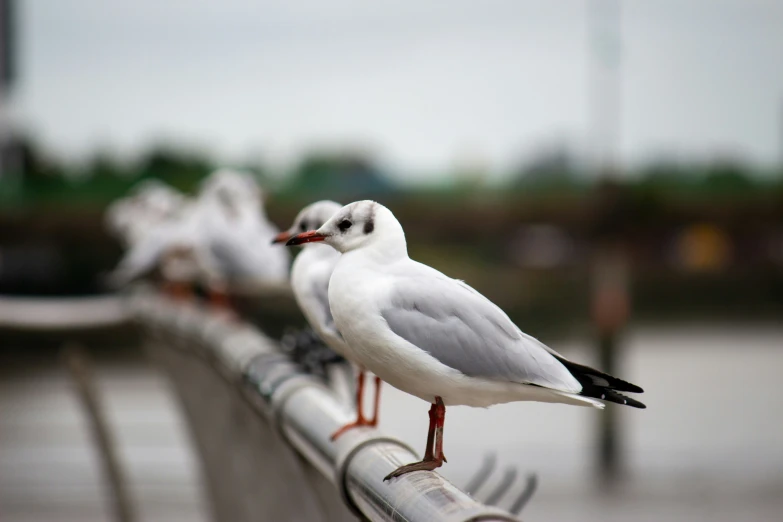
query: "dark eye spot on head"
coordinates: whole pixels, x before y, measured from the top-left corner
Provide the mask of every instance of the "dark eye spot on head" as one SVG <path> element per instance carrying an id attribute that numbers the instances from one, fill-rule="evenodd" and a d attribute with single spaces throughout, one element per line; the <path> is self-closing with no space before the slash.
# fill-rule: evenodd
<path id="1" fill-rule="evenodd" d="M 349 229 L 352 225 L 352 223 L 348 220 L 343 220 L 338 224 L 338 228 L 342 231 L 345 231 Z"/>
<path id="2" fill-rule="evenodd" d="M 308 231 L 306 221 L 302 221 L 300 224 L 300 227 L 299 227 L 302 232 Z"/>
<path id="3" fill-rule="evenodd" d="M 374 221 L 376 206 L 377 205 L 373 202 L 370 207 L 366 222 L 365 223 L 363 228 L 364 234 L 368 235 L 374 231 Z"/>

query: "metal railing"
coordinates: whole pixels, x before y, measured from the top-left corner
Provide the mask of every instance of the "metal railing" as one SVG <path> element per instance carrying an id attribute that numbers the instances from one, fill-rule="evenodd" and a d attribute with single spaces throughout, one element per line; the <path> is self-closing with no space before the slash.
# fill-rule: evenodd
<path id="1" fill-rule="evenodd" d="M 385 483 L 382 478 L 400 465 L 419 459 L 415 451 L 402 442 L 373 429 L 354 430 L 332 442 L 329 435 L 352 418 L 322 381 L 305 373 L 278 349 L 276 343 L 254 328 L 226 315 L 211 313 L 195 305 L 174 303 L 158 294 L 147 291 L 136 293 L 131 299 L 131 312 L 147 333 L 149 353 L 167 369 L 178 392 L 200 454 L 216 520 L 248 521 L 271 520 L 344 520 L 352 515 L 372 521 L 509 521 L 517 519 L 499 508 L 487 506 L 468 495 L 435 472 L 416 472 Z"/>
<path id="2" fill-rule="evenodd" d="M 98 297 L 35 298 L 0 296 L 0 328 L 33 331 L 70 330 L 84 330 L 110 328 L 128 323 L 131 318 L 122 296 L 111 295 Z"/>

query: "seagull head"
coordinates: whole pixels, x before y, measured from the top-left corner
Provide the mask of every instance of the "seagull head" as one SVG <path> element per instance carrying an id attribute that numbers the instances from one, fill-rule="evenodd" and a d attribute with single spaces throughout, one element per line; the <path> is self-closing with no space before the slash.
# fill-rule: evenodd
<path id="1" fill-rule="evenodd" d="M 132 242 L 137 234 L 151 226 L 155 226 L 174 218 L 180 213 L 187 202 L 187 198 L 175 189 L 156 179 L 148 179 L 139 183 L 132 188 L 127 196 L 115 201 L 106 210 L 106 222 L 110 231 L 125 242 Z"/>
<path id="2" fill-rule="evenodd" d="M 199 198 L 203 201 L 214 201 L 227 210 L 234 210 L 248 206 L 254 209 L 263 207 L 265 196 L 254 175 L 248 172 L 229 169 L 219 169 L 211 174 L 202 182 L 199 193 Z"/>
<path id="3" fill-rule="evenodd" d="M 293 225 L 287 230 L 281 232 L 272 240 L 272 244 L 285 243 L 298 234 L 319 229 L 338 211 L 342 208 L 342 205 L 333 201 L 323 200 L 307 206 L 301 210 L 294 220 Z"/>
<path id="4" fill-rule="evenodd" d="M 366 200 L 352 203 L 341 208 L 322 226 L 316 230 L 300 233 L 290 238 L 287 242 L 287 246 L 323 241 L 342 253 L 360 249 L 372 249 L 385 257 L 391 258 L 401 254 L 408 256 L 404 233 L 400 224 L 390 210 L 377 202 Z"/>
<path id="5" fill-rule="evenodd" d="M 132 188 L 130 194 L 129 198 L 138 211 L 144 213 L 149 219 L 160 220 L 169 218 L 178 212 L 183 206 L 187 199 L 184 195 L 172 187 L 156 179 L 149 179 L 141 182 Z"/>

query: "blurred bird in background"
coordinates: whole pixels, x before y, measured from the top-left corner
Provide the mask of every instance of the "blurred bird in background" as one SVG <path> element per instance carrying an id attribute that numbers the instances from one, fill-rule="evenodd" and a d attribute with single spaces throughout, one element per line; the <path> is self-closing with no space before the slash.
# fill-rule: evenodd
<path id="1" fill-rule="evenodd" d="M 137 184 L 131 191 L 129 195 L 114 202 L 107 209 L 105 215 L 105 223 L 108 231 L 127 247 L 132 246 L 154 227 L 173 218 L 182 208 L 186 201 L 186 197 L 174 188 L 161 181 L 154 179 L 148 179 Z"/>
<path id="2" fill-rule="evenodd" d="M 217 304 L 226 300 L 226 293 L 258 293 L 270 287 L 287 285 L 291 258 L 287 250 L 274 247 L 271 243 L 279 230 L 267 218 L 264 206 L 264 192 L 250 173 L 221 168 L 203 181 L 198 197 L 200 211 L 198 224 L 208 243 L 210 253 L 217 262 L 222 280 L 219 284 L 212 284 L 210 288 L 213 301 Z"/>
<path id="3" fill-rule="evenodd" d="M 221 279 L 216 259 L 212 254 L 201 224 L 203 213 L 196 201 L 181 194 L 182 203 L 171 212 L 162 216 L 147 205 L 136 203 L 133 198 L 121 200 L 110 208 L 107 220 L 116 224 L 114 228 L 128 249 L 116 268 L 108 277 L 109 284 L 117 289 L 143 278 L 149 278 L 162 284 L 167 293 L 176 298 L 191 298 L 196 284 L 217 284 Z"/>
<path id="4" fill-rule="evenodd" d="M 171 295 L 179 297 L 192 295 L 194 286 L 199 285 L 209 294 L 211 303 L 218 308 L 228 308 L 228 293 L 235 291 L 257 291 L 267 286 L 285 284 L 291 255 L 282 249 L 273 248 L 270 243 L 277 231 L 264 214 L 262 189 L 250 173 L 221 169 L 206 177 L 196 198 L 188 198 L 161 184 L 154 184 L 136 189 L 136 195 L 112 205 L 106 215 L 109 226 L 129 248 L 122 260 L 109 277 L 110 284 L 118 288 L 144 277 L 157 276 Z"/>

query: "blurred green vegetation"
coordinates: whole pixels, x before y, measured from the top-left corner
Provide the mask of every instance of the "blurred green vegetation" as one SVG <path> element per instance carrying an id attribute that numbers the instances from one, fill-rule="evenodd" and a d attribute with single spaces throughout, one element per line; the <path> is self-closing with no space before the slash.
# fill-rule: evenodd
<path id="1" fill-rule="evenodd" d="M 232 165 L 255 173 L 263 185 L 272 191 L 278 200 L 296 202 L 318 199 L 334 199 L 346 202 L 365 197 L 392 197 L 403 194 L 408 198 L 449 205 L 463 200 L 482 200 L 500 204 L 520 198 L 559 204 L 590 197 L 596 185 L 595 176 L 588 175 L 564 152 L 546 153 L 501 176 L 502 182 L 490 181 L 487 173 L 475 168 L 470 172 L 454 172 L 446 176 L 447 182 L 401 186 L 366 153 L 354 151 L 327 152 L 315 151 L 306 155 L 287 172 L 274 172 L 259 163 Z M 202 151 L 166 145 L 153 147 L 133 161 L 123 161 L 103 150 L 82 164 L 71 164 L 60 161 L 43 151 L 29 139 L 22 137 L 14 140 L 14 149 L 19 169 L 19 183 L 0 182 L 0 208 L 34 206 L 85 206 L 101 207 L 124 194 L 135 184 L 146 178 L 159 179 L 185 192 L 193 192 L 203 178 L 220 165 Z M 622 183 L 644 206 L 654 207 L 659 200 L 696 202 L 727 199 L 782 197 L 783 191 L 783 169 L 762 169 L 731 159 L 716 159 L 711 161 L 687 163 L 661 160 L 622 174 Z"/>
<path id="2" fill-rule="evenodd" d="M 345 202 L 372 197 L 391 207 L 405 227 L 411 256 L 473 285 L 503 307 L 524 328 L 534 333 L 563 333 L 575 325 L 588 324 L 591 251 L 607 242 L 623 245 L 632 268 L 633 317 L 667 321 L 698 318 L 713 321 L 725 318 L 758 319 L 779 317 L 783 310 L 783 172 L 758 168 L 728 159 L 689 164 L 663 160 L 608 180 L 597 180 L 562 154 L 549 154 L 525 163 L 500 178 L 475 167 L 436 178 L 450 180 L 431 184 L 399 185 L 393 176 L 363 152 L 314 152 L 305 156 L 287 172 L 275 172 L 260 164 L 231 165 L 254 172 L 271 195 L 266 206 L 271 220 L 286 228 L 302 206 L 321 198 Z M 44 153 L 27 140 L 18 140 L 16 151 L 22 173 L 16 184 L 5 181 L 0 186 L 0 245 L 7 267 L 15 254 L 23 265 L 32 248 L 48 278 L 0 278 L 0 292 L 43 294 L 84 294 L 104 292 L 100 275 L 110 270 L 121 254 L 120 246 L 103 229 L 103 208 L 144 178 L 156 178 L 192 194 L 202 179 L 220 165 L 200 151 L 167 146 L 154 147 L 134 161 L 122 161 L 103 151 L 80 165 L 63 163 Z M 569 240 L 570 249 L 552 266 L 531 265 L 526 259 L 545 245 L 524 242 L 544 224 Z"/>

